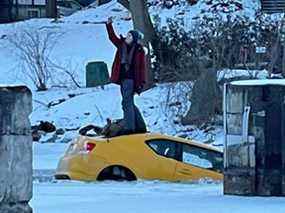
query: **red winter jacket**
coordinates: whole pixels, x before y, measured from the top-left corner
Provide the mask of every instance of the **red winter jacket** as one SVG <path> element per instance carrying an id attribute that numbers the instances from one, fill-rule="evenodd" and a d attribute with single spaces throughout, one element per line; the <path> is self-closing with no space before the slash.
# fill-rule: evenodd
<path id="1" fill-rule="evenodd" d="M 108 35 L 110 40 L 117 48 L 116 54 L 115 57 L 112 68 L 111 78 L 111 82 L 113 83 L 120 84 L 120 78 L 121 58 L 121 51 L 122 45 L 124 41 L 124 38 L 118 38 L 115 33 L 112 24 L 110 23 L 111 24 L 106 24 Z M 136 58 L 134 59 L 135 71 L 134 69 L 135 75 L 134 83 L 135 85 L 135 92 L 140 92 L 143 86 L 146 82 L 146 64 L 145 53 L 142 46 L 140 45 L 134 56 Z"/>

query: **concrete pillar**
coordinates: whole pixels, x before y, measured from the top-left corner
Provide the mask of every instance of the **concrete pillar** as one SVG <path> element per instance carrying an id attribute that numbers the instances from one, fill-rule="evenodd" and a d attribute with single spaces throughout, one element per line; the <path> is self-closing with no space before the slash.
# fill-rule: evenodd
<path id="1" fill-rule="evenodd" d="M 32 195 L 32 138 L 31 136 L 29 116 L 32 111 L 32 98 L 31 91 L 25 86 L 9 86 L 5 87 L 0 87 L 0 213 L 32 213 L 32 209 L 29 205 Z"/>

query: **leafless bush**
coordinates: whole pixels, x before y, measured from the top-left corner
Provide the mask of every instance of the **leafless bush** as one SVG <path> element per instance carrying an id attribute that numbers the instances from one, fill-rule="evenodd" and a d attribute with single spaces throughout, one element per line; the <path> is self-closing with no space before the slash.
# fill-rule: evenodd
<path id="1" fill-rule="evenodd" d="M 189 91 L 191 91 L 193 86 L 193 83 L 185 81 L 186 82 L 180 82 L 168 84 L 165 85 L 165 89 L 164 92 L 166 95 L 164 100 L 161 107 L 162 111 L 166 116 L 168 120 L 172 122 L 174 126 L 181 123 L 182 116 L 183 118 L 189 109 L 190 105 L 189 98 Z"/>
<path id="2" fill-rule="evenodd" d="M 62 33 L 54 31 L 47 31 L 33 30 L 23 29 L 25 30 L 20 30 L 8 36 L 7 35 L 7 40 L 13 49 L 19 62 L 20 67 L 20 71 L 30 79 L 39 91 L 47 90 L 47 82 L 51 79 L 54 68 L 52 65 L 50 57 L 52 51 Z"/>
<path id="3" fill-rule="evenodd" d="M 55 80 L 53 80 L 53 84 L 58 87 L 68 87 L 69 85 L 73 86 L 73 85 L 77 88 L 81 88 L 80 82 L 77 80 L 78 78 L 77 74 L 79 69 L 79 65 L 78 64 L 74 64 L 71 59 L 66 61 L 64 62 L 66 63 L 57 63 L 51 62 L 52 67 L 54 68 L 59 76 L 66 76 L 66 78 L 58 78 Z M 67 80 L 68 79 L 70 80 Z"/>
<path id="4" fill-rule="evenodd" d="M 18 67 L 20 71 L 23 75 L 28 77 L 34 84 L 38 91 L 43 91 L 48 89 L 48 84 L 53 82 L 53 86 L 63 87 L 67 87 L 67 79 L 70 79 L 73 85 L 80 88 L 80 84 L 77 80 L 76 74 L 78 69 L 78 65 L 76 66 L 69 61 L 65 61 L 64 63 L 56 62 L 52 59 L 51 55 L 60 38 L 64 35 L 62 33 L 53 28 L 41 28 L 39 29 L 28 29 L 18 30 L 14 33 L 6 37 L 9 45 L 16 57 L 18 62 Z M 56 76 L 61 76 L 61 78 L 56 78 Z"/>

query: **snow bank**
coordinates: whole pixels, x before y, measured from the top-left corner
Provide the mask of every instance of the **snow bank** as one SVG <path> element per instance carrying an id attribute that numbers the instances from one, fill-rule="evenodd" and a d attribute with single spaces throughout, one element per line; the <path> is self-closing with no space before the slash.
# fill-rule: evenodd
<path id="1" fill-rule="evenodd" d="M 261 79 L 265 79 L 269 77 L 268 71 L 266 70 L 252 70 L 234 69 L 224 69 L 217 72 L 217 80 L 220 81 L 223 79 L 228 79 L 242 77 L 247 77 Z"/>
<path id="2" fill-rule="evenodd" d="M 285 86 L 285 79 L 265 79 L 263 80 L 247 80 L 235 81 L 231 82 L 232 85 L 243 86 L 259 86 L 272 85 L 276 85 Z"/>
<path id="3" fill-rule="evenodd" d="M 59 128 L 77 129 L 85 125 L 92 123 L 101 126 L 105 126 L 107 118 L 115 119 L 119 119 L 123 117 L 123 113 L 121 107 L 121 96 L 119 86 L 115 85 L 109 85 L 104 87 L 104 89 L 99 88 L 85 89 L 80 89 L 72 91 L 68 90 L 54 90 L 46 92 L 38 92 L 34 93 L 34 110 L 30 117 L 33 124 L 35 124 L 42 120 L 52 122 Z M 168 110 L 168 104 L 176 104 L 172 102 L 175 102 L 168 99 L 169 85 L 163 84 L 156 87 L 146 92 L 139 96 L 135 96 L 135 101 L 143 115 L 150 131 L 164 133 L 173 135 L 184 128 L 181 125 L 174 122 L 180 116 L 187 112 L 190 106 L 189 100 L 180 103 L 181 105 L 181 109 L 178 113 L 174 110 L 171 114 Z M 52 107 L 48 107 L 48 103 L 55 102 L 63 98 L 65 101 L 58 105 Z M 171 87 L 178 93 L 180 91 L 181 83 L 176 85 L 171 83 Z"/>

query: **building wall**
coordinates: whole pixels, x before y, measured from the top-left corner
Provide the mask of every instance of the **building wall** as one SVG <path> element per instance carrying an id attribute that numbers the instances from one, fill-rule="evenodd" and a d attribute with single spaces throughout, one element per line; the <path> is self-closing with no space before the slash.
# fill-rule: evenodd
<path id="1" fill-rule="evenodd" d="M 46 0 L 13 0 L 11 3 L 10 0 L 0 0 L 0 23 L 5 23 L 13 21 L 21 20 L 26 19 L 33 18 L 35 17 L 42 18 L 46 17 Z"/>
<path id="2" fill-rule="evenodd" d="M 11 17 L 10 18 L 9 7 L 9 0 L 1 0 L 0 3 L 0 23 L 2 23 L 9 22 Z"/>
<path id="3" fill-rule="evenodd" d="M 21 20 L 26 19 L 38 17 L 36 18 L 42 18 L 46 17 L 46 10 L 45 6 L 20 6 L 16 9 L 15 7 L 13 11 L 13 12 L 15 15 L 15 19 L 17 20 Z M 32 12 L 33 13 L 35 13 L 33 14 L 37 16 L 33 16 Z"/>
<path id="4" fill-rule="evenodd" d="M 285 10 L 285 0 L 260 0 L 261 2 L 261 8 L 263 12 L 270 13 L 283 13 Z"/>
<path id="5" fill-rule="evenodd" d="M 224 159 L 225 163 L 224 176 L 224 194 L 245 195 L 272 196 L 285 196 L 285 137 L 285 127 L 284 123 L 285 117 L 285 105 L 284 103 L 285 87 L 281 85 L 243 86 L 237 86 L 229 84 L 226 88 L 224 107 L 225 131 L 226 136 L 225 141 Z M 246 109 L 250 106 L 249 110 Z"/>

